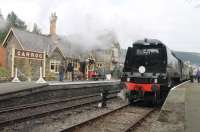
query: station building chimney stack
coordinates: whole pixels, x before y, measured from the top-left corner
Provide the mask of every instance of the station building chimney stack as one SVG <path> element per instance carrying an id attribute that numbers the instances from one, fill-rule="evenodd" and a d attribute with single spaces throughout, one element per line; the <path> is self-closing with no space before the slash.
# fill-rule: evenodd
<path id="1" fill-rule="evenodd" d="M 53 35 L 51 36 L 56 35 L 56 25 L 57 17 L 55 12 L 51 14 L 50 19 L 50 35 Z"/>

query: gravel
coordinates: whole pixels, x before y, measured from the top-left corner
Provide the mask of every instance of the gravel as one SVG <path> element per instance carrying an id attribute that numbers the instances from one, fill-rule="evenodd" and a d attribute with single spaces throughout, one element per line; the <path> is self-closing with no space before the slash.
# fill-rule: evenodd
<path id="1" fill-rule="evenodd" d="M 88 131 L 95 132 L 123 132 L 127 130 L 129 128 L 135 123 L 142 117 L 146 114 L 150 112 L 153 108 L 140 107 L 130 106 L 126 106 L 128 107 L 124 107 L 124 108 L 114 112 L 106 116 L 94 121 L 80 127 L 76 128 L 77 129 L 73 131 L 76 132 L 90 132 Z"/>
<path id="2" fill-rule="evenodd" d="M 33 119 L 33 120 L 15 124 L 1 129 L 0 131 L 4 131 L 5 132 L 9 131 L 22 132 L 57 132 L 64 129 L 84 121 L 102 114 L 110 111 L 126 104 L 127 103 L 119 99 L 113 99 L 108 101 L 108 104 L 106 108 L 97 108 L 98 104 L 92 104 L 71 110 L 66 110 L 66 111 L 54 114 L 41 118 L 37 119 Z"/>
<path id="3" fill-rule="evenodd" d="M 118 108 L 127 104 L 127 102 L 121 100 L 121 99 L 116 98 L 108 101 L 107 106 L 106 108 L 97 108 L 98 104 L 92 104 L 80 107 L 81 108 L 76 108 L 58 113 L 52 114 L 48 116 L 42 118 L 36 119 L 32 119 L 32 120 L 8 126 L 4 128 L 0 129 L 0 131 L 7 132 L 58 132 L 62 130 L 70 127 L 97 116 L 108 112 L 114 109 Z M 116 131 L 121 129 L 120 128 L 121 126 L 122 128 L 124 124 L 130 123 L 130 120 L 127 120 L 131 115 L 132 117 L 131 123 L 135 121 L 133 120 L 139 117 L 149 108 L 141 110 L 141 108 L 134 107 L 132 107 L 125 111 L 122 110 L 121 113 L 117 113 L 117 115 L 115 115 L 109 116 L 110 119 L 113 118 L 111 122 L 109 121 L 105 122 L 104 120 L 100 120 L 100 121 L 94 124 L 89 124 L 91 125 L 90 127 L 78 130 L 79 131 L 87 132 L 90 131 L 99 131 L 98 127 L 102 127 L 106 128 L 107 126 L 112 127 L 112 125 L 117 123 L 119 125 L 113 125 L 113 127 L 116 128 Z M 134 132 L 149 132 L 150 130 L 151 124 L 152 124 L 155 119 L 156 121 L 158 114 L 159 116 L 159 110 L 158 110 L 154 112 L 145 120 L 145 121 L 141 123 L 142 124 L 135 129 L 134 128 Z M 118 118 L 115 118 L 119 116 L 127 112 L 128 113 L 123 116 L 123 119 L 116 119 Z M 108 129 L 107 131 L 112 131 Z"/>
<path id="4" fill-rule="evenodd" d="M 23 117 L 24 117 L 35 115 L 40 113 L 44 113 L 48 111 L 51 111 L 63 108 L 66 108 L 66 106 L 70 106 L 77 105 L 81 103 L 85 103 L 85 102 L 98 100 L 101 98 L 97 96 L 93 96 L 95 97 L 86 98 L 77 100 L 62 102 L 57 103 L 49 105 L 41 106 L 39 107 L 29 108 L 21 110 L 14 111 L 2 113 L 0 115 L 0 123 L 4 121 L 16 119 Z"/>
<path id="5" fill-rule="evenodd" d="M 135 129 L 131 131 L 133 132 L 150 132 L 151 126 L 153 122 L 154 124 L 154 120 L 155 122 L 158 117 L 160 112 L 160 110 L 157 110 L 152 113 L 151 114 L 151 115 L 147 117 L 144 121 L 144 122 L 141 123 L 140 126 L 139 126 Z"/>

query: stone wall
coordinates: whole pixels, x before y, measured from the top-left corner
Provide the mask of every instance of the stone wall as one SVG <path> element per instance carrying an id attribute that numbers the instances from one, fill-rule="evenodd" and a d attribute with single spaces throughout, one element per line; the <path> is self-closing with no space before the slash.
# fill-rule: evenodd
<path id="1" fill-rule="evenodd" d="M 50 55 L 47 59 L 46 57 L 46 70 L 45 68 L 46 75 L 46 79 L 49 80 L 55 80 L 56 79 L 57 81 L 58 77 L 58 73 L 51 72 L 50 69 L 50 61 L 52 60 L 56 60 L 61 62 L 65 60 L 64 59 L 59 50 L 57 49 L 55 49 L 51 55 L 51 57 Z"/>
<path id="2" fill-rule="evenodd" d="M 40 60 L 36 60 L 23 58 L 19 58 L 15 57 L 14 60 L 14 67 L 17 68 L 18 68 L 18 72 L 21 80 L 27 80 L 29 76 L 31 80 L 37 80 L 39 77 L 39 67 L 42 66 L 42 61 Z M 8 69 L 11 71 L 11 66 L 12 62 L 11 64 L 12 54 L 12 48 L 21 49 L 22 49 L 22 48 L 19 42 L 12 34 L 10 39 L 9 37 L 9 41 L 7 41 L 7 43 L 5 47 L 6 51 L 6 60 Z"/>
<path id="3" fill-rule="evenodd" d="M 42 60 L 36 60 L 24 58 L 15 58 L 15 64 L 14 66 L 18 68 L 18 71 L 20 80 L 27 80 L 29 78 L 32 80 L 37 80 L 39 78 L 40 70 L 40 65 L 42 68 Z"/>
<path id="4" fill-rule="evenodd" d="M 19 58 L 15 57 L 14 60 L 14 68 L 18 68 L 18 72 L 20 77 L 20 80 L 28 80 L 26 79 L 37 80 L 39 77 L 39 71 L 40 67 L 43 67 L 43 63 L 41 60 L 37 60 L 24 58 Z M 60 62 L 64 61 L 67 66 L 68 61 L 69 62 L 74 62 L 78 61 L 77 66 L 74 70 L 75 76 L 79 76 L 77 75 L 81 73 L 79 71 L 80 63 L 79 65 L 79 60 L 74 58 L 75 59 L 70 58 L 70 60 L 69 60 L 63 56 L 59 49 L 56 48 L 56 49 L 47 55 L 46 58 L 45 76 L 47 80 L 58 80 L 58 73 L 52 72 L 50 69 L 50 61 L 53 60 L 60 61 Z M 5 43 L 6 59 L 5 61 L 8 69 L 11 71 L 12 67 L 12 50 L 13 48 L 18 49 L 23 49 L 22 45 L 20 43 L 13 34 L 10 34 L 9 38 L 8 36 L 8 41 Z M 25 50 L 27 50 L 26 48 Z"/>
<path id="5" fill-rule="evenodd" d="M 0 67 L 6 67 L 6 49 L 4 48 L 0 48 Z"/>
<path id="6" fill-rule="evenodd" d="M 6 57 L 7 55 L 6 60 L 7 64 L 7 68 L 10 69 L 11 72 L 11 66 L 12 52 L 12 48 L 21 49 L 23 48 L 21 46 L 15 37 L 13 35 L 7 43 L 6 48 L 5 46 L 6 50 Z"/>

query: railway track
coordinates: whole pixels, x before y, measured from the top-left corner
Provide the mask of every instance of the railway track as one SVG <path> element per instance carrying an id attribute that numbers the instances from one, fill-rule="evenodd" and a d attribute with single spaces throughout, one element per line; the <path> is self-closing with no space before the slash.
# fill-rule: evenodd
<path id="1" fill-rule="evenodd" d="M 101 101 L 101 97 L 99 93 L 97 94 L 90 95 L 84 96 L 75 97 L 64 99 L 59 99 L 43 102 L 35 103 L 26 105 L 22 105 L 14 107 L 9 107 L 0 109 L 0 128 L 17 123 L 23 122 L 29 120 L 31 120 L 35 118 L 40 118 L 51 114 L 60 112 L 74 108 L 77 108 L 86 105 L 99 102 Z M 110 91 L 108 97 L 108 99 L 115 98 L 117 93 L 120 91 Z"/>
<path id="2" fill-rule="evenodd" d="M 153 113 L 160 110 L 160 107 L 154 107 L 156 108 L 148 107 L 144 107 L 130 106 L 126 105 L 119 108 L 93 118 L 85 121 L 83 122 L 67 128 L 61 131 L 62 132 L 85 132 L 89 131 L 102 132 L 131 132 L 133 131 L 140 126 L 140 124 L 144 122 L 146 118 L 147 118 Z M 177 86 L 176 84 L 175 88 Z"/>
<path id="3" fill-rule="evenodd" d="M 109 112 L 96 117 L 85 121 L 83 122 L 70 127 L 63 130 L 60 132 L 84 132 L 89 131 L 102 132 L 128 132 L 132 131 L 141 123 L 153 112 L 158 108 L 137 107 L 130 106 L 126 105 L 125 105 Z"/>

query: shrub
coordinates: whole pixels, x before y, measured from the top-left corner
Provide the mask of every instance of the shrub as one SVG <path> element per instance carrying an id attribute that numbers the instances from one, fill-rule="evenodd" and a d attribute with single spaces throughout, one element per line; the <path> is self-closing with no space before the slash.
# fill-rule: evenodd
<path id="1" fill-rule="evenodd" d="M 6 68 L 0 67 L 0 77 L 4 77 L 9 78 L 10 77 L 10 73 Z"/>

